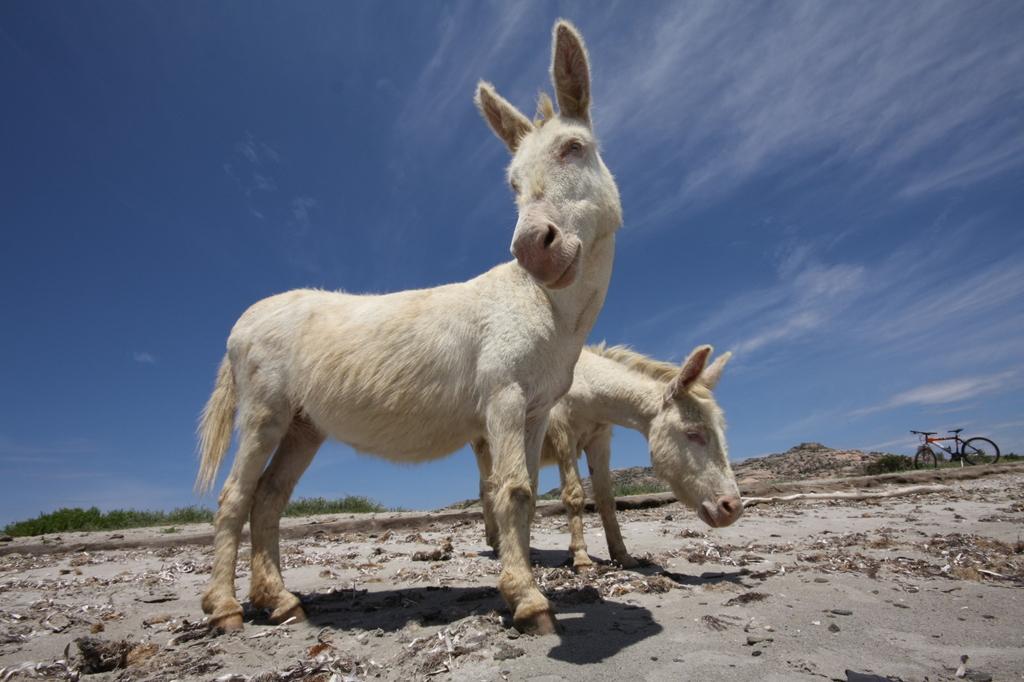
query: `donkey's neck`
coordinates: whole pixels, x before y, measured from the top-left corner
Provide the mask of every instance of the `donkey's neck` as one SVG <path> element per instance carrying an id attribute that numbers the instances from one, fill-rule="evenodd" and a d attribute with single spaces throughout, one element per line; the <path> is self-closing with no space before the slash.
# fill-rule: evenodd
<path id="1" fill-rule="evenodd" d="M 563 329 L 583 342 L 589 334 L 604 303 L 610 280 L 614 258 L 615 244 L 615 232 L 610 232 L 594 241 L 585 257 L 583 267 L 579 273 L 577 282 L 563 290 L 554 290 L 543 288 Z"/>
<path id="2" fill-rule="evenodd" d="M 659 411 L 666 386 L 657 380 L 630 369 L 615 361 L 585 350 L 576 369 L 577 378 L 567 398 L 572 402 L 573 412 L 595 423 L 612 424 L 638 431 L 646 436 L 651 422 Z"/>

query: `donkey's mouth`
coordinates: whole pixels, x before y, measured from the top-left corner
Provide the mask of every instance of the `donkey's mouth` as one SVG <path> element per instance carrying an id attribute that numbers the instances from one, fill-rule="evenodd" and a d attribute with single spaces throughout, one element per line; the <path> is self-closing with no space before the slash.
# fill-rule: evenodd
<path id="1" fill-rule="evenodd" d="M 578 272 L 582 251 L 582 243 L 578 243 L 576 247 L 575 253 L 569 264 L 560 276 L 552 282 L 545 285 L 551 289 L 562 289 L 572 284 L 575 280 Z"/>

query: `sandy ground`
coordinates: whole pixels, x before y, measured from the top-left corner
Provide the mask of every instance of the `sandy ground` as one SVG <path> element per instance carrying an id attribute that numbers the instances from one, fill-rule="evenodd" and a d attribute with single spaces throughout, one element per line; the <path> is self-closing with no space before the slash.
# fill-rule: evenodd
<path id="1" fill-rule="evenodd" d="M 752 508 L 734 527 L 713 531 L 678 504 L 619 513 L 628 547 L 647 564 L 628 572 L 606 564 L 578 575 L 566 567 L 568 535 L 562 517 L 539 518 L 533 533 L 535 575 L 557 609 L 561 635 L 525 638 L 507 627 L 507 615 L 494 587 L 499 566 L 485 545 L 478 521 L 438 522 L 427 528 L 360 533 L 328 532 L 283 543 L 286 583 L 303 596 L 310 621 L 274 627 L 253 611 L 243 632 L 222 634 L 205 628 L 197 600 L 209 576 L 210 548 L 196 545 L 0 557 L 0 680 L 38 678 L 63 679 L 76 672 L 95 680 L 344 680 L 348 679 L 521 680 L 811 680 L 952 680 L 962 654 L 969 655 L 965 679 L 1022 680 L 1024 670 L 1024 473 L 953 483 L 954 491 L 872 501 L 832 501 Z M 590 554 L 600 561 L 608 556 L 597 516 L 586 516 Z M 449 538 L 453 549 L 447 561 L 414 561 L 413 553 L 442 547 Z M 63 539 L 68 544 L 106 539 L 107 533 Z M 245 595 L 248 572 L 239 566 L 239 593 Z M 166 540 L 168 535 L 156 530 L 131 531 Z M 88 675 L 89 668 L 118 668 Z"/>

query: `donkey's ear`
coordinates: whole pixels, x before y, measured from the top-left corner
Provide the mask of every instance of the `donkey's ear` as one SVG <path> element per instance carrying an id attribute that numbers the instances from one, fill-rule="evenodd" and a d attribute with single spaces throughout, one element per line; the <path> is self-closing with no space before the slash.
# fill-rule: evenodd
<path id="1" fill-rule="evenodd" d="M 682 396 L 694 382 L 696 382 L 705 368 L 706 362 L 712 351 L 712 347 L 708 345 L 702 345 L 693 350 L 683 364 L 679 374 L 670 383 L 665 396 L 666 402 Z"/>
<path id="2" fill-rule="evenodd" d="M 514 153 L 522 139 L 533 127 L 530 120 L 505 99 L 499 95 L 491 84 L 481 80 L 478 85 L 475 102 L 488 124 L 499 138 L 506 144 L 510 151 Z"/>
<path id="3" fill-rule="evenodd" d="M 554 25 L 553 36 L 552 79 L 561 115 L 580 120 L 590 126 L 590 76 L 587 51 L 582 38 L 577 29 L 568 21 L 561 19 Z"/>
<path id="4" fill-rule="evenodd" d="M 700 376 L 700 382 L 709 389 L 714 389 L 720 380 L 724 367 L 732 356 L 732 352 L 727 352 L 715 359 L 713 363 L 704 370 Z"/>

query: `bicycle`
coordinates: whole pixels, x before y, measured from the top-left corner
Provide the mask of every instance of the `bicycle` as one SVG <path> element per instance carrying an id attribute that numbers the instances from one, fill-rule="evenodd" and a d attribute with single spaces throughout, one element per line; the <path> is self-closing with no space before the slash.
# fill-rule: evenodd
<path id="1" fill-rule="evenodd" d="M 910 431 L 922 437 L 922 443 L 918 448 L 914 457 L 914 469 L 931 467 L 938 468 L 940 461 L 945 461 L 945 457 L 941 451 L 950 455 L 950 462 L 959 461 L 962 468 L 964 461 L 968 464 L 994 464 L 999 461 L 1000 451 L 997 445 L 989 439 L 984 437 L 973 437 L 964 441 L 959 435 L 963 428 L 948 431 L 954 435 L 933 439 L 937 432 Z M 953 449 L 941 444 L 941 441 L 954 441 Z"/>

